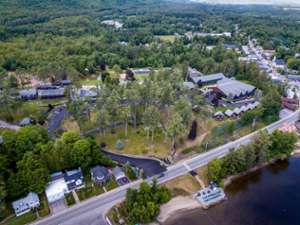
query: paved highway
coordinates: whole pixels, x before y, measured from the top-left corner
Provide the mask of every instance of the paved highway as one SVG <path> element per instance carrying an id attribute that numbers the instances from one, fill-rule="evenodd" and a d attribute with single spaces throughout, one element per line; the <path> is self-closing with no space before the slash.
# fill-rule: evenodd
<path id="1" fill-rule="evenodd" d="M 65 210 L 36 222 L 32 224 L 39 225 L 106 225 L 104 217 L 107 211 L 114 205 L 124 199 L 128 188 L 137 188 L 142 180 L 138 180 L 125 186 L 120 187 L 111 191 L 101 195 L 78 204 Z M 226 144 L 187 160 L 182 161 L 172 166 L 168 167 L 165 176 L 158 179 L 158 183 L 164 183 L 170 180 L 187 173 L 191 170 L 198 168 L 205 165 L 213 159 L 220 158 L 228 154 L 229 150 L 247 144 L 252 141 L 259 131 L 258 131 Z M 283 119 L 272 124 L 262 129 L 271 132 L 281 127 L 284 123 L 297 121 L 299 117 L 299 110 Z M 148 179 L 149 182 L 152 179 Z"/>

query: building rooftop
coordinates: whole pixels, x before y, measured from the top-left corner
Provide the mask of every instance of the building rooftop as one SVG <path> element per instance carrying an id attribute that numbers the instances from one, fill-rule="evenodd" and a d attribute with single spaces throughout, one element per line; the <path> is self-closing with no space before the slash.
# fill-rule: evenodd
<path id="1" fill-rule="evenodd" d="M 31 89 L 21 90 L 19 93 L 21 97 L 25 97 L 38 95 L 37 94 L 37 90 L 34 88 Z"/>
<path id="2" fill-rule="evenodd" d="M 58 200 L 64 198 L 64 194 L 68 192 L 68 188 L 66 183 L 63 177 L 62 177 L 55 179 L 48 183 L 48 186 L 47 186 L 45 191 L 47 198 L 50 203 Z"/>
<path id="3" fill-rule="evenodd" d="M 20 121 L 19 125 L 22 126 L 26 126 L 31 124 L 32 122 L 31 118 L 27 117 L 25 118 L 24 118 Z"/>
<path id="4" fill-rule="evenodd" d="M 100 181 L 104 180 L 108 175 L 109 177 L 109 173 L 108 169 L 102 166 L 96 166 L 92 168 L 91 167 L 91 172 L 94 178 L 95 179 Z"/>
<path id="5" fill-rule="evenodd" d="M 193 89 L 195 86 L 193 82 L 183 82 L 183 87 L 189 89 Z"/>
<path id="6" fill-rule="evenodd" d="M 60 171 L 58 172 L 52 173 L 51 176 L 51 181 L 53 181 L 64 177 L 64 174 Z"/>
<path id="7" fill-rule="evenodd" d="M 36 205 L 39 205 L 39 198 L 37 194 L 32 192 L 31 192 L 25 197 L 20 199 L 13 202 L 12 205 L 14 210 L 17 215 L 27 210 L 38 206 Z"/>
<path id="8" fill-rule="evenodd" d="M 65 89 L 63 88 L 57 88 L 53 89 L 42 89 L 38 91 L 39 96 L 42 97 L 46 98 L 47 97 L 59 97 L 64 96 L 65 93 Z"/>
<path id="9" fill-rule="evenodd" d="M 197 70 L 193 68 L 189 67 L 188 69 L 188 73 L 187 71 L 189 77 L 192 78 L 193 77 L 197 77 L 202 75 L 202 73 Z"/>
<path id="10" fill-rule="evenodd" d="M 65 172 L 64 175 L 65 183 L 66 181 L 69 190 L 71 190 L 79 186 L 82 186 L 84 184 L 84 180 L 82 171 L 80 167 L 78 169 L 70 170 Z"/>
<path id="11" fill-rule="evenodd" d="M 114 176 L 116 179 L 117 180 L 122 178 L 125 177 L 125 174 L 121 168 L 117 166 L 118 167 L 113 168 L 112 172 Z"/>
<path id="12" fill-rule="evenodd" d="M 79 91 L 79 96 L 83 98 L 89 98 L 87 97 L 93 98 L 98 96 L 96 95 L 98 95 L 96 91 L 91 89 L 87 89 L 81 88 Z"/>
<path id="13" fill-rule="evenodd" d="M 221 80 L 226 77 L 224 75 L 223 73 L 215 73 L 217 74 L 213 74 L 201 76 L 199 77 L 199 81 L 202 83 L 204 83 L 217 80 Z"/>
<path id="14" fill-rule="evenodd" d="M 229 109 L 225 111 L 224 114 L 229 117 L 230 117 L 235 113 L 231 110 Z"/>
<path id="15" fill-rule="evenodd" d="M 285 64 L 284 60 L 282 59 L 277 59 L 273 62 L 278 66 L 284 66 Z"/>
<path id="16" fill-rule="evenodd" d="M 249 94 L 255 91 L 257 89 L 253 86 L 236 80 L 225 78 L 226 79 L 219 80 L 217 83 L 217 88 L 225 95 L 229 98 L 233 99 L 234 98 Z"/>

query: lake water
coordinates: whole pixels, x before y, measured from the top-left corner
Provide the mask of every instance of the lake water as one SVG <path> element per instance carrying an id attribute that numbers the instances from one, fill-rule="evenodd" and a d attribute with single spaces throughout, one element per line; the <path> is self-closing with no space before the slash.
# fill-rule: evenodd
<path id="1" fill-rule="evenodd" d="M 218 205 L 207 210 L 198 209 L 190 211 L 174 216 L 167 221 L 164 225 L 300 225 L 300 157 L 293 157 L 288 160 L 279 162 L 243 177 L 236 180 L 225 190 L 228 200 Z"/>

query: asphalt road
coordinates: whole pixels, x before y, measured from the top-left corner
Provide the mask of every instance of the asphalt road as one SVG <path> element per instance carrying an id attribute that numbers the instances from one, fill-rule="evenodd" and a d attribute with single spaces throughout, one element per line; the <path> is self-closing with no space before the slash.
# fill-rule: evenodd
<path id="1" fill-rule="evenodd" d="M 112 153 L 107 151 L 103 151 L 103 153 L 111 158 L 115 161 L 121 164 L 125 164 L 128 162 L 132 165 L 139 168 L 143 169 L 144 173 L 146 177 L 150 177 L 163 172 L 167 169 L 163 166 L 162 166 L 158 160 L 142 158 L 125 156 L 120 155 Z"/>
<path id="2" fill-rule="evenodd" d="M 106 225 L 104 217 L 107 211 L 114 205 L 124 199 L 128 188 L 137 188 L 142 180 L 123 186 L 101 195 L 83 202 L 65 210 L 36 222 L 33 224 L 40 225 Z M 216 158 L 220 158 L 228 154 L 229 150 L 238 146 L 247 144 L 253 140 L 258 131 L 241 138 L 235 141 L 231 142 L 190 159 L 182 161 L 172 166 L 168 167 L 164 177 L 158 179 L 158 183 L 164 183 L 177 177 L 187 173 L 191 170 L 195 169 L 207 164 L 210 161 Z M 298 111 L 279 121 L 274 123 L 263 129 L 271 132 L 281 127 L 286 122 L 294 122 L 298 120 L 299 116 L 299 111 Z M 151 182 L 151 177 L 146 180 Z"/>

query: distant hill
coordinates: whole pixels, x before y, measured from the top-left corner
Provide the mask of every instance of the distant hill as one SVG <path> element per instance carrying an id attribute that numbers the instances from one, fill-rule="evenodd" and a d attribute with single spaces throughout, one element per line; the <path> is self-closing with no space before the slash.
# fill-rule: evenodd
<path id="1" fill-rule="evenodd" d="M 203 3 L 220 4 L 252 4 L 269 5 L 280 5 L 299 6 L 300 8 L 300 1 L 298 0 L 190 0 L 190 1 Z"/>

